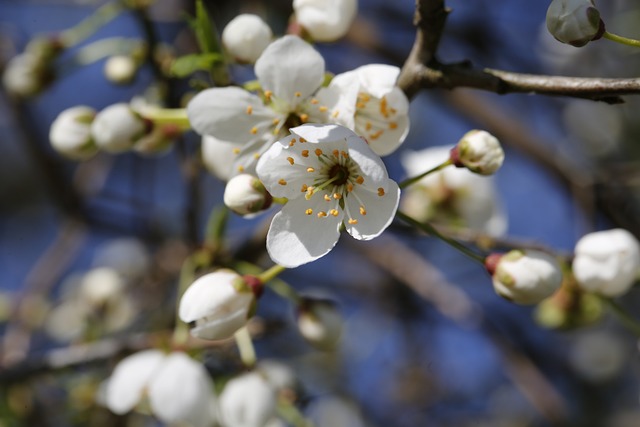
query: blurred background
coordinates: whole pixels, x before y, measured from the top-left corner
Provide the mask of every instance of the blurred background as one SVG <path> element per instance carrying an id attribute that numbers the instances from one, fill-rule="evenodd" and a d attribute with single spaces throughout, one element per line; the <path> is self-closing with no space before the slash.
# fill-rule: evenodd
<path id="1" fill-rule="evenodd" d="M 18 101 L 0 90 L 0 427 L 157 425 L 145 415 L 115 416 L 96 402 L 99 387 L 121 355 L 153 345 L 173 324 L 178 276 L 184 258 L 202 245 L 209 215 L 221 203 L 224 183 L 206 171 L 199 158 L 199 137 L 190 132 L 165 154 L 100 154 L 83 163 L 63 159 L 48 142 L 49 125 L 61 110 L 78 104 L 100 108 L 135 97 L 154 85 L 154 68 L 142 66 L 129 86 L 114 85 L 105 79 L 103 59 L 78 65 L 78 52 L 89 53 L 93 42 L 112 37 L 146 39 L 145 25 L 151 23 L 159 42 L 176 55 L 196 52 L 197 46 L 184 18 L 194 13 L 192 1 L 158 0 L 143 14 L 125 10 L 59 59 L 52 83 L 36 97 Z M 316 351 L 297 334 L 294 307 L 271 292 L 265 293 L 252 326 L 259 359 L 276 359 L 293 368 L 299 383 L 295 401 L 304 414 L 326 410 L 336 418 L 316 422 L 321 426 L 533 426 L 632 427 L 640 425 L 638 352 L 636 338 L 593 301 L 569 315 L 552 303 L 536 308 L 516 306 L 495 295 L 487 272 L 443 243 L 414 233 L 398 222 L 379 239 L 363 243 L 343 236 L 335 250 L 319 261 L 284 273 L 281 277 L 300 292 L 336 300 L 344 320 L 344 333 L 337 351 Z M 639 237 L 639 99 L 629 96 L 619 105 L 533 95 L 502 95 L 460 89 L 423 91 L 411 102 L 411 132 L 401 149 L 384 159 L 392 179 L 407 178 L 402 159 L 411 151 L 456 143 L 471 128 L 488 129 L 505 145 L 506 161 L 492 182 L 504 225 L 505 235 L 493 240 L 482 230 L 455 230 L 459 237 L 482 245 L 547 247 L 569 255 L 577 239 L 595 229 L 625 227 Z M 546 3 L 520 0 L 449 0 L 450 14 L 438 55 L 442 62 L 470 60 L 477 66 L 529 73 L 630 78 L 640 72 L 639 52 L 602 40 L 578 49 L 558 43 L 545 30 Z M 373 62 L 401 66 L 414 43 L 413 1 L 359 0 L 359 14 L 345 40 L 317 46 L 334 74 Z M 34 35 L 60 33 L 91 14 L 105 2 L 88 0 L 0 0 L 0 67 L 23 50 Z M 205 3 L 219 31 L 239 12 L 259 13 L 279 36 L 285 32 L 292 12 L 291 1 L 211 0 Z M 250 220 L 231 215 L 227 237 L 231 255 L 267 267 L 270 263 L 264 251 L 264 234 L 271 218 L 269 213 Z M 640 8 L 635 1 L 612 0 L 598 5 L 609 30 L 630 37 L 640 37 Z M 120 275 L 121 298 L 93 311 L 83 299 L 82 282 L 95 273 L 116 270 Z M 215 380 L 243 370 L 232 343 L 222 343 L 204 351 L 204 362 Z M 170 83 L 175 106 L 193 87 L 187 79 Z M 639 313 L 640 297 L 634 290 L 619 302 L 632 313 Z M 253 79 L 252 66 L 232 66 L 234 82 Z"/>

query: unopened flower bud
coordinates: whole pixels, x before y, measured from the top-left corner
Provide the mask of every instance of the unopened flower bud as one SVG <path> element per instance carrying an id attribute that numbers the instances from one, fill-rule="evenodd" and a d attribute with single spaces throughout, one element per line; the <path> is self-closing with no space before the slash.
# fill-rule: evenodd
<path id="1" fill-rule="evenodd" d="M 256 292 L 244 278 L 230 270 L 223 269 L 204 275 L 195 281 L 185 292 L 180 302 L 179 313 L 181 320 L 187 323 L 195 322 L 195 326 L 191 330 L 192 335 L 202 339 L 217 340 L 228 338 L 247 323 L 256 300 Z"/>
<path id="2" fill-rule="evenodd" d="M 559 289 L 562 283 L 562 273 L 557 261 L 550 255 L 540 251 L 532 250 L 513 250 L 503 255 L 490 255 L 485 263 L 492 277 L 494 289 L 499 295 L 510 301 L 520 304 L 535 304 L 550 296 Z"/>
<path id="3" fill-rule="evenodd" d="M 76 159 L 80 160 L 89 158 L 97 152 L 97 147 L 94 143 L 91 134 L 91 125 L 96 114 L 93 108 L 86 106 L 76 106 L 65 110 L 59 114 L 52 124 L 50 130 L 49 137 L 52 147 L 61 154 L 72 159 Z"/>
<path id="4" fill-rule="evenodd" d="M 272 197 L 258 178 L 248 174 L 240 174 L 230 179 L 225 187 L 224 198 L 224 202 L 227 207 L 239 215 L 246 215 L 260 212 L 269 208 L 272 202 Z"/>
<path id="5" fill-rule="evenodd" d="M 123 152 L 129 149 L 143 136 L 147 133 L 147 126 L 144 120 L 130 108 L 129 104 L 125 103 L 119 103 L 108 106 L 97 114 L 92 124 L 91 131 L 94 140 L 98 147 L 108 152 L 115 153 Z"/>
<path id="6" fill-rule="evenodd" d="M 337 345 L 341 336 L 342 330 L 342 318 L 334 303 L 327 300 L 305 299 L 301 305 L 297 320 L 298 328 L 302 336 L 311 344 L 315 347 L 321 350 L 333 350 Z"/>
<path id="7" fill-rule="evenodd" d="M 457 167 L 464 167 L 475 173 L 482 175 L 493 175 L 501 166 L 504 159 L 504 152 L 498 139 L 486 131 L 478 130 L 473 130 L 466 133 L 458 143 L 451 151 L 451 159 Z"/>
<path id="8" fill-rule="evenodd" d="M 629 231 L 622 229 L 609 230 L 591 233 L 584 236 L 579 240 L 575 248 L 575 256 L 572 266 L 574 276 L 579 286 L 584 290 L 611 297 L 619 296 L 627 292 L 634 283 L 640 270 L 640 246 L 636 238 Z"/>
<path id="9" fill-rule="evenodd" d="M 83 276 L 80 285 L 80 295 L 82 302 L 94 307 L 98 308 L 110 303 L 117 301 L 122 297 L 125 286 L 122 276 L 116 271 L 110 268 L 104 267 L 92 269 Z"/>
<path id="10" fill-rule="evenodd" d="M 259 16 L 251 14 L 241 14 L 230 21 L 224 29 L 222 33 L 222 40 L 223 44 L 229 53 L 238 61 L 248 63 L 254 63 L 270 43 L 273 36 L 271 29 L 266 22 L 262 20 Z"/>
<path id="11" fill-rule="evenodd" d="M 106 79 L 115 84 L 122 85 L 130 83 L 134 78 L 138 69 L 138 65 L 135 60 L 135 59 L 130 56 L 124 55 L 114 55 L 107 59 L 104 66 L 104 72 Z"/>
<path id="12" fill-rule="evenodd" d="M 580 47 L 586 45 L 590 41 L 600 38 L 604 32 L 604 24 L 600 17 L 600 13 L 592 0 L 553 0 L 549 6 L 546 17 L 546 23 L 548 31 L 559 41 L 576 47 Z"/>
<path id="13" fill-rule="evenodd" d="M 225 426 L 243 427 L 252 427 L 265 426 L 270 419 L 275 415 L 277 401 L 276 396 L 276 391 L 262 375 L 258 372 L 250 372 L 232 379 L 226 384 L 220 396 L 219 403 L 220 414 L 222 421 Z"/>
<path id="14" fill-rule="evenodd" d="M 326 42 L 334 41 L 346 35 L 357 13 L 357 0 L 294 0 L 293 4 L 296 20 L 309 34 L 315 41 Z"/>
<path id="15" fill-rule="evenodd" d="M 42 65 L 37 56 L 28 52 L 26 52 L 15 56 L 7 63 L 2 78 L 3 84 L 8 93 L 17 97 L 24 98 L 36 95 L 46 86 L 47 76 L 47 70 Z"/>

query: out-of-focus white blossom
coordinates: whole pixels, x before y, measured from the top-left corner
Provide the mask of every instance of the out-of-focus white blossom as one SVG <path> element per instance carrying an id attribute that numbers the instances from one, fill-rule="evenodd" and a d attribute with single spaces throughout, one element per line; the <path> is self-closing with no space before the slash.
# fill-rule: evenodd
<path id="1" fill-rule="evenodd" d="M 397 149 L 407 136 L 410 126 L 408 113 L 409 109 L 409 102 L 403 91 L 396 84 L 400 69 L 394 66 L 379 64 L 370 64 L 335 76 L 328 87 L 320 89 L 317 94 L 319 109 L 323 114 L 323 122 L 334 122 L 347 127 L 365 138 L 374 152 L 381 156 L 388 155 Z"/>
<path id="2" fill-rule="evenodd" d="M 552 256 L 543 252 L 534 250 L 513 250 L 505 254 L 490 256 L 487 260 L 488 264 L 487 268 L 492 275 L 494 289 L 499 295 L 512 302 L 520 304 L 535 304 L 550 296 L 559 289 L 562 283 L 562 272 L 558 263 Z"/>
<path id="3" fill-rule="evenodd" d="M 358 6 L 356 0 L 294 0 L 293 5 L 295 16 L 297 21 L 311 36 L 315 41 L 328 42 L 334 41 L 346 35 L 357 13 Z"/>
<path id="4" fill-rule="evenodd" d="M 234 163 L 238 156 L 241 150 L 236 142 L 224 141 L 209 135 L 203 135 L 201 142 L 201 150 L 202 160 L 207 170 L 222 181 L 228 181 L 234 174 Z M 250 170 L 244 170 L 244 172 L 249 173 L 255 172 L 255 167 Z"/>
<path id="5" fill-rule="evenodd" d="M 137 280 L 146 274 L 151 264 L 151 260 L 147 249 L 141 241 L 135 238 L 126 237 L 109 240 L 97 248 L 93 261 L 93 265 L 97 267 L 109 267 L 113 269 L 128 280 Z"/>
<path id="6" fill-rule="evenodd" d="M 185 423 L 192 427 L 212 427 L 216 421 L 215 398 L 212 381 L 203 365 L 181 352 L 166 354 L 158 350 L 147 350 L 136 353 L 121 360 L 115 368 L 107 384 L 104 399 L 106 406 L 116 414 L 124 414 L 137 407 L 146 396 L 148 400 L 151 411 L 157 418 L 166 423 Z"/>
<path id="7" fill-rule="evenodd" d="M 231 427 L 263 427 L 272 419 L 275 414 L 277 400 L 276 399 L 276 392 L 272 386 L 259 372 L 250 372 L 232 379 L 226 384 L 219 398 L 220 415 L 222 420 L 223 425 Z"/>
<path id="8" fill-rule="evenodd" d="M 94 140 L 99 148 L 112 153 L 118 153 L 126 151 L 132 148 L 137 141 L 146 133 L 147 127 L 145 121 L 132 109 L 128 103 L 119 103 L 108 106 L 97 114 L 92 124 L 91 131 Z"/>
<path id="9" fill-rule="evenodd" d="M 628 351 L 621 339 L 610 331 L 596 331 L 577 335 L 575 340 L 570 347 L 569 360 L 571 366 L 576 372 L 589 381 L 596 383 L 600 383 L 611 379 L 621 372 L 627 359 Z"/>
<path id="10" fill-rule="evenodd" d="M 611 297 L 619 296 L 627 292 L 634 283 L 640 269 L 640 246 L 636 238 L 629 231 L 622 229 L 613 229 L 588 234 L 582 237 L 576 245 L 574 258 L 572 267 L 574 276 L 580 287 L 587 291 Z"/>
<path id="11" fill-rule="evenodd" d="M 291 135 L 280 140 L 261 156 L 257 166 L 257 173 L 267 189 L 275 197 L 285 197 L 289 200 L 272 220 L 267 237 L 267 251 L 275 262 L 286 267 L 295 267 L 315 260 L 327 254 L 337 243 L 342 225 L 351 236 L 359 240 L 370 240 L 380 235 L 391 223 L 397 209 L 400 192 L 397 184 L 389 178 L 384 163 L 369 147 L 363 139 L 347 128 L 337 125 L 313 125 L 309 124 L 290 129 Z"/>
<path id="12" fill-rule="evenodd" d="M 266 379 L 276 391 L 280 391 L 288 389 L 295 389 L 297 381 L 295 373 L 291 367 L 278 361 L 270 359 L 264 359 L 259 361 L 256 368 Z"/>
<path id="13" fill-rule="evenodd" d="M 249 63 L 254 63 L 270 43 L 273 36 L 272 32 L 268 24 L 259 16 L 252 14 L 240 14 L 230 21 L 225 27 L 222 33 L 222 43 L 229 53 L 238 61 Z"/>
<path id="14" fill-rule="evenodd" d="M 223 199 L 226 206 L 234 212 L 240 215 L 249 215 L 264 211 L 270 207 L 273 199 L 262 183 L 257 177 L 247 174 L 240 174 L 230 179 L 226 185 Z"/>
<path id="15" fill-rule="evenodd" d="M 321 300 L 307 299 L 300 305 L 297 320 L 298 329 L 305 340 L 320 350 L 332 350 L 337 346 L 342 333 L 342 328 L 343 320 L 336 306 L 333 302 L 326 300 Z"/>
<path id="16" fill-rule="evenodd" d="M 314 400 L 306 410 L 306 414 L 315 427 L 335 427 L 339 426 L 360 427 L 365 427 L 365 423 L 358 407 L 342 398 L 335 396 L 328 396 Z"/>
<path id="17" fill-rule="evenodd" d="M 124 291 L 125 285 L 123 278 L 118 272 L 110 268 L 102 267 L 93 269 L 86 273 L 82 278 L 80 284 L 80 297 L 85 301 L 91 305 L 98 307 L 114 302 L 121 298 Z"/>
<path id="18" fill-rule="evenodd" d="M 601 20 L 599 11 L 595 6 L 593 0 L 553 0 L 549 6 L 546 17 L 547 30 L 559 41 L 576 47 L 580 47 L 586 45 L 590 41 L 600 38 L 604 30 L 604 25 Z"/>
<path id="19" fill-rule="evenodd" d="M 110 57 L 105 61 L 104 70 L 105 77 L 111 82 L 115 84 L 122 85 L 132 82 L 138 70 L 138 65 L 135 59 L 129 55 L 115 55 Z"/>
<path id="20" fill-rule="evenodd" d="M 493 175 L 501 166 L 504 159 L 504 152 L 497 138 L 485 131 L 481 130 L 471 130 L 464 135 L 452 152 L 452 158 L 455 162 L 456 166 L 465 167 L 475 173 L 482 175 Z"/>
<path id="21" fill-rule="evenodd" d="M 431 174 L 403 190 L 404 197 L 401 201 L 401 209 L 412 217 L 423 222 L 430 221 L 454 227 L 464 227 L 497 236 L 506 233 L 508 221 L 495 187 L 493 178 L 475 174 L 468 170 L 450 167 Z M 448 160 L 450 148 L 442 146 L 429 148 L 415 152 L 407 151 L 402 153 L 401 161 L 409 177 L 416 176 Z"/>
<path id="22" fill-rule="evenodd" d="M 49 137 L 52 147 L 61 154 L 72 159 L 85 160 L 93 155 L 99 150 L 94 143 L 91 134 L 91 125 L 97 112 L 93 108 L 86 106 L 75 106 L 62 111 L 53 122 L 50 128 Z"/>
<path id="23" fill-rule="evenodd" d="M 249 318 L 251 310 L 255 302 L 255 296 L 252 290 L 240 275 L 231 270 L 221 269 L 198 278 L 185 292 L 180 302 L 179 313 L 181 320 L 187 323 L 196 322 L 190 333 L 201 339 L 217 340 L 231 337 L 235 332 L 246 324 Z"/>
<path id="24" fill-rule="evenodd" d="M 41 91 L 45 85 L 46 75 L 46 71 L 43 67 L 37 56 L 29 52 L 25 52 L 12 57 L 6 65 L 2 78 L 3 84 L 7 92 L 17 97 L 27 97 L 35 95 Z"/>

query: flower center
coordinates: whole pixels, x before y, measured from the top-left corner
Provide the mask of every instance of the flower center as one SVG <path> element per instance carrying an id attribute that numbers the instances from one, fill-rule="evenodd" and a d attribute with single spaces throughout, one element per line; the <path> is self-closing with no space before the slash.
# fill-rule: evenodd
<path id="1" fill-rule="evenodd" d="M 329 170 L 328 175 L 331 180 L 335 186 L 342 186 L 349 181 L 350 172 L 348 167 L 342 164 L 334 164 Z"/>

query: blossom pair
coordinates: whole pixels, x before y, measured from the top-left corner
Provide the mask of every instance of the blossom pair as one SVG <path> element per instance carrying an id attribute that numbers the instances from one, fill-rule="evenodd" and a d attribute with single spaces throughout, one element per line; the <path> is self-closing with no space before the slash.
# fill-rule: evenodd
<path id="1" fill-rule="evenodd" d="M 306 123 L 338 123 L 356 131 L 366 138 L 374 151 L 380 155 L 386 155 L 395 150 L 405 138 L 409 128 L 408 111 L 408 101 L 402 91 L 394 85 L 399 73 L 399 68 L 383 65 L 370 65 L 336 76 L 327 87 L 322 87 L 325 80 L 325 62 L 321 55 L 310 45 L 298 37 L 289 35 L 275 41 L 268 46 L 255 63 L 255 72 L 261 89 L 258 95 L 238 87 L 213 88 L 202 91 L 188 104 L 187 111 L 192 128 L 207 138 L 204 144 L 215 145 L 222 149 L 215 155 L 233 158 L 234 169 L 224 174 L 227 178 L 239 172 L 253 171 L 259 157 L 277 140 L 287 135 L 290 128 Z"/>

